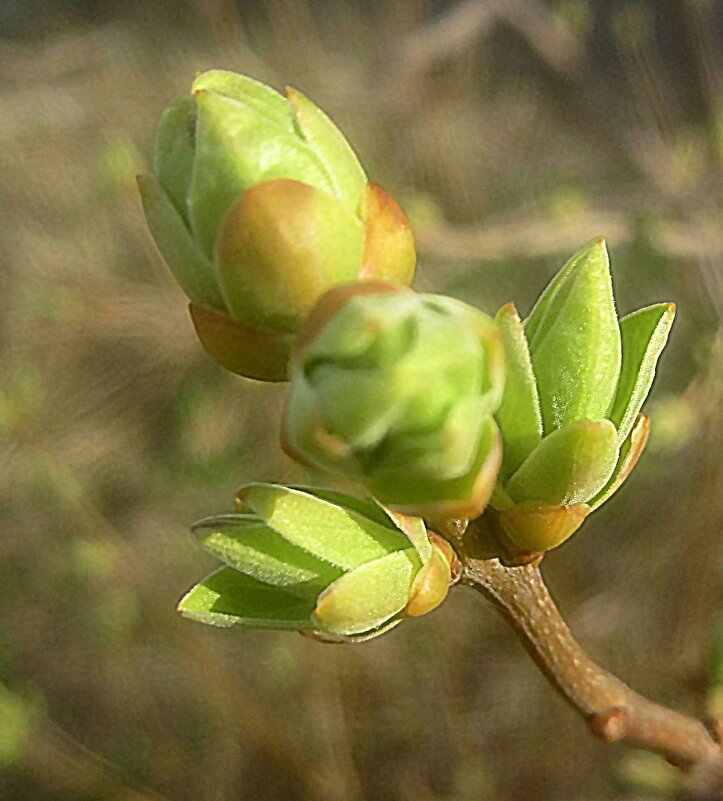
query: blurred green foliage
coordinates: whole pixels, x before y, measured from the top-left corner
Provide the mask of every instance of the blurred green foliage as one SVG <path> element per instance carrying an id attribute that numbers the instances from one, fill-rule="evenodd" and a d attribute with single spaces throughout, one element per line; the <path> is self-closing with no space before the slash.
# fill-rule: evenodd
<path id="1" fill-rule="evenodd" d="M 302 480 L 277 447 L 283 389 L 239 380 L 210 364 L 195 341 L 183 298 L 151 245 L 133 183 L 136 170 L 147 170 L 157 116 L 198 70 L 223 66 L 281 87 L 292 83 L 328 111 L 357 149 L 369 175 L 402 199 L 414 222 L 420 253 L 417 289 L 447 293 L 491 311 L 513 298 L 523 314 L 563 260 L 589 238 L 604 233 L 610 247 L 620 313 L 653 301 L 675 300 L 680 311 L 647 408 L 653 419 L 650 446 L 625 488 L 544 564 L 548 579 L 573 629 L 590 652 L 642 692 L 684 710 L 701 713 L 714 691 L 710 660 L 723 583 L 721 465 L 723 251 L 721 247 L 721 5 L 711 1 L 597 2 L 586 0 L 484 2 L 304 0 L 65 3 L 4 3 L 0 15 L 4 67 L 0 137 L 0 511 L 3 517 L 0 539 L 0 798 L 45 801 L 227 799 L 353 801 L 617 798 L 654 794 L 655 778 L 621 783 L 614 767 L 621 753 L 588 739 L 575 715 L 556 698 L 502 622 L 473 595 L 456 590 L 440 610 L 366 646 L 328 648 L 288 634 L 207 631 L 175 616 L 177 596 L 213 561 L 199 554 L 187 530 L 192 520 L 227 508 L 227 500 L 244 480 Z"/>

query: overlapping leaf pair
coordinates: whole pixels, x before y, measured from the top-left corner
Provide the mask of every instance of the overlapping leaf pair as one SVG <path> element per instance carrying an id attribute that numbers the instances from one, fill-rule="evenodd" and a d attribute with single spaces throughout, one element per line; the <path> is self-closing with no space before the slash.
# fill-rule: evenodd
<path id="1" fill-rule="evenodd" d="M 344 281 L 378 279 L 409 285 L 415 269 L 414 241 L 408 223 L 394 200 L 380 186 L 370 183 L 347 141 L 323 112 L 298 91 L 288 88 L 286 98 L 256 80 L 217 69 L 202 74 L 192 83 L 192 94 L 176 101 L 163 113 L 156 137 L 153 176 L 138 176 L 143 205 L 151 232 L 170 269 L 191 301 L 190 311 L 199 338 L 211 357 L 230 371 L 261 380 L 286 380 L 289 354 L 295 332 L 317 298 L 330 287 Z"/>
<path id="2" fill-rule="evenodd" d="M 209 518 L 196 524 L 194 531 L 204 547 L 227 565 L 193 588 L 179 603 L 179 611 L 186 617 L 212 625 L 275 628 L 301 631 L 331 642 L 365 641 L 396 626 L 404 617 L 425 614 L 444 600 L 450 584 L 453 556 L 450 547 L 437 537 L 431 540 L 421 519 L 394 515 L 375 504 L 333 491 L 255 483 L 244 486 L 238 495 L 238 513 Z"/>
<path id="3" fill-rule="evenodd" d="M 497 418 L 504 440 L 504 459 L 492 501 L 502 533 L 521 551 L 544 551 L 561 543 L 577 529 L 588 514 L 608 499 L 632 470 L 648 438 L 648 419 L 639 412 L 652 384 L 657 360 L 667 340 L 675 311 L 674 304 L 664 303 L 641 309 L 617 321 L 607 253 L 603 239 L 594 240 L 575 254 L 548 285 L 525 322 L 521 322 L 514 305 L 508 303 L 495 317 L 505 345 L 508 378 Z"/>

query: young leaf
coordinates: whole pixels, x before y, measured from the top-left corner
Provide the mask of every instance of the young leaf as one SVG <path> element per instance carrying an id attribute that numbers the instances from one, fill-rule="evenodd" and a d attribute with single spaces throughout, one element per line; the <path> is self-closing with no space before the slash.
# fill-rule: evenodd
<path id="1" fill-rule="evenodd" d="M 292 134 L 293 130 L 293 115 L 285 98 L 278 92 L 266 85 L 247 76 L 224 70 L 210 70 L 199 75 L 193 83 L 191 89 L 192 93 L 205 90 L 226 96 L 247 105 L 260 115 Z"/>
<path id="2" fill-rule="evenodd" d="M 319 592 L 340 576 L 342 571 L 320 560 L 291 544 L 257 518 L 241 515 L 223 515 L 200 521 L 194 525 L 193 532 L 207 550 L 230 566 L 265 583 L 281 587 L 294 594 L 317 597 Z"/>
<path id="3" fill-rule="evenodd" d="M 429 560 L 432 554 L 432 546 L 428 536 L 426 527 L 422 518 L 399 514 L 380 505 L 373 501 L 348 495 L 337 490 L 297 485 L 291 485 L 290 489 L 295 489 L 317 497 L 362 515 L 383 526 L 389 527 L 394 530 L 399 529 L 404 533 L 417 550 L 423 563 Z"/>
<path id="4" fill-rule="evenodd" d="M 191 225 L 205 252 L 211 257 L 220 224 L 233 201 L 249 187 L 274 178 L 291 178 L 331 192 L 331 187 L 324 168 L 318 158 L 305 142 L 245 104 L 219 94 L 205 90 L 197 90 L 194 96 L 197 106 L 196 147 L 192 179 L 188 199 Z"/>
<path id="5" fill-rule="evenodd" d="M 153 158 L 153 172 L 177 211 L 188 227 L 189 222 L 188 218 L 187 199 L 191 179 L 194 155 L 195 103 L 191 96 L 186 96 L 179 99 L 165 110 L 161 118 L 156 135 Z"/>
<path id="6" fill-rule="evenodd" d="M 536 381 L 532 368 L 527 341 L 523 327 L 514 304 L 510 303 L 500 309 L 495 319 L 501 335 L 506 357 L 506 376 L 502 401 L 496 414 L 496 418 L 502 434 L 504 446 L 503 464 L 500 475 L 500 482 L 512 475 L 542 439 L 542 419 Z"/>
<path id="7" fill-rule="evenodd" d="M 573 254 L 550 281 L 537 300 L 530 314 L 523 323 L 528 342 L 536 336 L 537 332 L 546 316 L 549 308 L 563 285 L 569 280 L 570 275 L 576 271 L 588 258 L 590 247 L 604 241 L 598 238 L 589 242 Z"/>
<path id="8" fill-rule="evenodd" d="M 302 134 L 325 166 L 336 195 L 346 208 L 359 216 L 362 197 L 368 180 L 354 152 L 340 131 L 323 111 L 297 90 L 287 87 L 286 94 Z"/>
<path id="9" fill-rule="evenodd" d="M 239 492 L 239 497 L 268 525 L 288 541 L 319 558 L 345 570 L 350 570 L 364 563 L 408 547 L 409 543 L 403 533 L 381 525 L 349 509 L 345 509 L 311 495 L 279 485 L 253 483 L 244 486 Z"/>
<path id="10" fill-rule="evenodd" d="M 614 302 L 607 254 L 603 239 L 592 242 L 574 257 L 572 266 L 568 263 L 551 285 L 552 291 L 545 292 L 531 314 L 526 327 L 532 363 L 537 382 L 545 433 L 549 433 L 573 421 L 584 419 L 599 420 L 605 417 L 615 392 L 621 361 L 620 333 Z"/>
<path id="11" fill-rule="evenodd" d="M 551 505 L 562 505 L 584 503 L 592 497 L 604 486 L 614 469 L 618 457 L 617 432 L 613 424 L 607 420 L 597 422 L 582 420 L 571 423 L 547 436 L 530 455 L 507 483 L 506 490 L 515 502 L 531 500 L 541 501 Z"/>
<path id="12" fill-rule="evenodd" d="M 406 551 L 397 552 L 364 564 L 344 575 L 319 596 L 313 619 L 324 631 L 343 636 L 358 634 L 377 627 L 402 610 L 407 603 L 413 580 L 420 566 L 416 551 L 409 547 Z"/>
<path id="13" fill-rule="evenodd" d="M 312 630 L 311 617 L 315 604 L 313 599 L 303 599 L 238 572 L 227 566 L 211 575 L 190 590 L 180 601 L 177 608 L 181 615 L 190 619 L 210 625 L 225 627 L 236 625 L 252 628 L 272 628 L 292 630 Z"/>
<path id="14" fill-rule="evenodd" d="M 289 488 L 321 499 L 366 517 L 382 526 L 395 530 L 398 526 L 393 522 L 394 518 L 382 507 L 372 500 L 349 495 L 338 490 L 302 485 L 289 485 Z"/>
<path id="15" fill-rule="evenodd" d="M 193 303 L 205 305 L 221 310 L 226 310 L 219 291 L 211 262 L 197 247 L 187 227 L 156 179 L 148 175 L 139 175 L 137 179 L 145 214 L 149 228 L 158 248 L 182 289 Z"/>
<path id="16" fill-rule="evenodd" d="M 622 362 L 617 390 L 608 418 L 618 427 L 619 443 L 624 442 L 628 436 L 653 382 L 657 361 L 666 343 L 675 315 L 675 305 L 671 303 L 663 303 L 641 309 L 621 319 L 620 328 L 622 341 Z"/>

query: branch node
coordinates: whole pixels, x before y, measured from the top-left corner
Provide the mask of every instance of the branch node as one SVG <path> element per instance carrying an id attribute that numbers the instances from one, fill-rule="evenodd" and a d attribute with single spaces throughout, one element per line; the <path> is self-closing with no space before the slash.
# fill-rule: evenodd
<path id="1" fill-rule="evenodd" d="M 614 706 L 602 712 L 592 715 L 589 719 L 589 725 L 593 734 L 606 742 L 610 743 L 618 741 L 622 739 L 626 736 L 628 720 L 628 714 L 626 708 L 619 706 Z"/>

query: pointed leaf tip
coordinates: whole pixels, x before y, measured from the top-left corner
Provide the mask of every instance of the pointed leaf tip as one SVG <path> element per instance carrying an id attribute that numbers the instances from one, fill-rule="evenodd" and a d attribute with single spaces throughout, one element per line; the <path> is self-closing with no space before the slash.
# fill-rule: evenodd
<path id="1" fill-rule="evenodd" d="M 549 433 L 573 421 L 583 419 L 599 420 L 605 417 L 615 392 L 621 361 L 620 331 L 614 302 L 612 283 L 604 240 L 597 239 L 581 249 L 566 263 L 541 296 L 529 317 L 525 329 L 529 341 L 532 364 L 537 381 L 545 432 Z"/>
<path id="2" fill-rule="evenodd" d="M 301 132 L 324 166 L 337 198 L 350 211 L 358 217 L 367 180 L 366 176 L 353 150 L 346 139 L 330 118 L 301 92 L 291 87 L 286 87 L 286 96 Z"/>
<path id="3" fill-rule="evenodd" d="M 180 600 L 177 609 L 182 616 L 208 625 L 226 627 L 237 625 L 248 628 L 273 628 L 291 630 L 307 630 L 312 628 L 311 617 L 314 607 L 314 600 L 302 599 L 276 587 L 265 584 L 228 567 L 224 567 L 209 576 L 194 587 Z"/>

